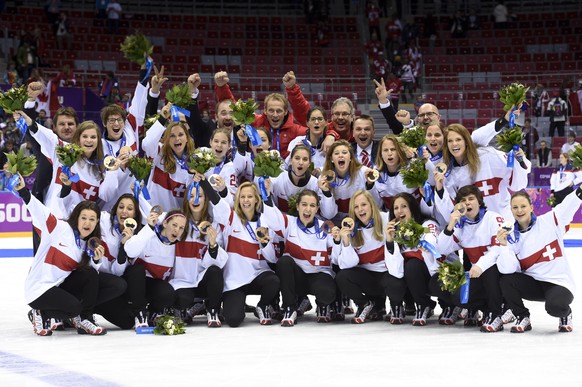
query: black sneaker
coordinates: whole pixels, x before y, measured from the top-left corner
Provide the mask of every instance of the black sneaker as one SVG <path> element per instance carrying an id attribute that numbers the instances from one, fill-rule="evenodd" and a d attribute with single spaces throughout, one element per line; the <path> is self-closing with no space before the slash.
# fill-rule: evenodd
<path id="1" fill-rule="evenodd" d="M 312 310 L 313 307 L 310 301 L 307 297 L 300 297 L 298 301 L 297 314 L 298 316 L 302 316 L 305 313 L 311 310 Z"/>
<path id="2" fill-rule="evenodd" d="M 560 318 L 559 321 L 559 332 L 564 332 L 562 333 L 568 332 L 572 332 L 573 330 L 572 315 L 571 311 L 568 316 Z"/>
<path id="3" fill-rule="evenodd" d="M 335 301 L 331 306 L 331 317 L 332 321 L 344 321 L 345 319 L 345 314 L 343 304 L 339 301 Z"/>
<path id="4" fill-rule="evenodd" d="M 495 315 L 492 314 L 494 313 L 489 313 L 485 321 L 481 327 L 480 330 L 482 332 L 498 332 L 503 330 L 504 329 L 502 319 L 501 321 L 501 316 Z"/>
<path id="5" fill-rule="evenodd" d="M 390 323 L 395 325 L 399 325 L 404 323 L 405 315 L 405 310 L 404 306 L 400 305 L 395 305 L 397 306 L 391 306 L 391 311 L 389 321 Z"/>
<path id="6" fill-rule="evenodd" d="M 351 299 L 347 297 L 343 296 L 341 301 L 342 303 L 344 315 L 353 314 L 354 312 L 354 308 L 353 310 Z"/>
<path id="7" fill-rule="evenodd" d="M 482 320 L 480 311 L 478 310 L 469 309 L 465 318 L 464 322 L 464 326 L 469 327 L 479 326 L 482 325 Z"/>
<path id="8" fill-rule="evenodd" d="M 459 315 L 461 311 L 461 307 L 454 307 L 450 306 L 445 308 L 439 317 L 439 324 L 442 325 L 454 325 L 459 318 Z"/>
<path id="9" fill-rule="evenodd" d="M 412 321 L 412 325 L 415 326 L 425 326 L 427 323 L 428 318 L 432 315 L 431 312 L 431 308 L 427 306 L 424 307 L 419 305 L 417 308 L 415 316 Z"/>

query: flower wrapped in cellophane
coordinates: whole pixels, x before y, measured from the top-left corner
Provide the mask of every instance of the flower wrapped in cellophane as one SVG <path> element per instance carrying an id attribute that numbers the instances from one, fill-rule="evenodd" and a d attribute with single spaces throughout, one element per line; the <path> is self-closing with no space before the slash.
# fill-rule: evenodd
<path id="1" fill-rule="evenodd" d="M 207 148 L 197 148 L 190 156 L 186 162 L 187 165 L 190 170 L 194 170 L 199 173 L 203 174 L 207 172 L 211 168 L 216 166 L 216 160 L 213 151 Z"/>

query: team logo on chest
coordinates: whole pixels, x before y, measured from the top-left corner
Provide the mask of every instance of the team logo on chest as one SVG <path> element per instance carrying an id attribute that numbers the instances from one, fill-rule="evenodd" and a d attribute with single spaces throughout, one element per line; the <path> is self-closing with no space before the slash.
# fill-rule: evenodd
<path id="1" fill-rule="evenodd" d="M 479 189 L 484 197 L 491 196 L 495 195 L 499 193 L 499 186 L 503 178 L 496 177 L 496 178 L 487 179 L 478 181 L 473 184 L 475 186 Z"/>
<path id="2" fill-rule="evenodd" d="M 552 242 L 546 245 L 540 250 L 529 256 L 521 260 L 520 261 L 521 269 L 525 270 L 538 263 L 545 262 L 549 262 L 554 260 L 563 256 L 560 245 L 557 240 L 553 240 Z"/>

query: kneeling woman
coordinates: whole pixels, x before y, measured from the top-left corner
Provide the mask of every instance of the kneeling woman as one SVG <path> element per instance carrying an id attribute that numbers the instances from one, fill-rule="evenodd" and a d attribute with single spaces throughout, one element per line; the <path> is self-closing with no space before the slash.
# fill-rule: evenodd
<path id="1" fill-rule="evenodd" d="M 269 201 L 265 202 L 264 213 L 270 229 L 278 233 L 282 233 L 285 243 L 284 254 L 278 259 L 276 269 L 281 285 L 282 300 L 285 313 L 281 326 L 293 326 L 297 318 L 298 295 L 314 294 L 316 297 L 318 322 L 331 322 L 330 311 L 330 305 L 335 299 L 336 293 L 333 270 L 330 259 L 330 252 L 335 245 L 331 235 L 324 232 L 322 223 L 315 216 L 319 210 L 319 198 L 315 191 L 305 189 L 298 194 L 297 201 L 298 218 L 284 214 Z"/>
<path id="2" fill-rule="evenodd" d="M 212 189 L 209 184 L 201 184 L 208 199 L 213 205 L 213 215 L 216 220 L 223 228 L 225 247 L 228 257 L 224 270 L 223 312 L 227 324 L 232 327 L 237 327 L 243 322 L 245 315 L 245 299 L 248 294 L 259 294 L 261 297 L 255 310 L 261 324 L 268 325 L 272 324 L 270 306 L 279 293 L 279 279 L 269 266 L 268 261 L 272 263 L 276 262 L 275 252 L 272 243 L 263 243 L 256 231 L 264 222 L 259 211 L 262 205 L 262 201 L 256 186 L 248 181 L 238 187 L 235 197 L 234 209 Z"/>
<path id="3" fill-rule="evenodd" d="M 341 239 L 341 248 L 333 251 L 340 251 L 336 257 L 340 270 L 337 274 L 336 281 L 341 292 L 357 304 L 358 309 L 351 323 L 364 323 L 376 306 L 378 310 L 384 309 L 387 269 L 385 262 L 384 246 L 385 240 L 383 231 L 388 221 L 388 215 L 380 211 L 371 194 L 367 191 L 359 190 L 352 197 L 349 207 L 349 215 L 355 222 L 353 229 L 345 226 L 346 220 L 342 221 L 342 228 L 339 233 L 339 239 Z M 403 298 L 406 288 L 402 286 L 401 294 Z"/>
<path id="4" fill-rule="evenodd" d="M 175 290 L 175 301 L 174 308 L 180 311 L 184 319 L 194 318 L 193 313 L 188 314 L 188 309 L 194 305 L 195 298 L 204 298 L 207 315 L 207 323 L 209 327 L 221 327 L 219 316 L 224 284 L 223 269 L 228 257 L 223 248 L 224 244 L 222 232 L 217 222 L 213 220 L 209 213 L 209 205 L 203 190 L 198 185 L 189 186 L 190 192 L 184 199 L 182 208 L 189 222 L 191 229 L 185 240 L 176 244 L 176 260 L 174 269 L 169 282 Z M 205 181 L 200 181 L 205 177 L 197 173 L 193 178 L 196 183 L 209 184 Z"/>
<path id="5" fill-rule="evenodd" d="M 162 223 L 158 224 L 159 213 L 151 210 L 147 218 L 147 226 L 143 227 L 140 232 L 125 242 L 125 252 L 135 265 L 142 265 L 145 270 L 145 287 L 135 291 L 141 291 L 149 305 L 148 308 L 150 324 L 154 322 L 155 316 L 164 313 L 165 308 L 172 308 L 174 301 L 174 290 L 168 281 L 175 264 L 176 243 L 185 239 L 189 228 L 187 218 L 179 208 L 168 211 Z"/>
<path id="6" fill-rule="evenodd" d="M 534 213 L 531 199 L 526 192 L 514 192 L 511 201 L 511 208 L 515 222 L 512 230 L 499 229 L 497 237 L 501 245 L 501 252 L 497 263 L 499 270 L 503 275 L 500 280 L 503 296 L 516 317 L 515 325 L 511 327 L 511 332 L 519 333 L 531 330 L 530 313 L 523 303 L 524 299 L 535 301 L 545 301 L 545 310 L 552 316 L 559 318 L 559 332 L 569 332 L 573 330 L 571 305 L 575 288 L 574 277 L 566 258 L 563 240 L 566 230 L 580 206 L 582 199 L 582 191 L 579 187 L 575 192 L 570 193 L 552 211 L 538 217 Z"/>
<path id="7" fill-rule="evenodd" d="M 99 225 L 100 211 L 95 202 L 83 201 L 76 205 L 67 221 L 58 220 L 49 209 L 31 195 L 22 178 L 16 189 L 31 215 L 34 226 L 42 237 L 40 244 L 25 282 L 25 298 L 32 310 L 31 315 L 35 334 L 42 336 L 52 335 L 48 319 L 71 319 L 79 334 L 103 335 L 107 331 L 95 323 L 93 316 L 93 310 L 98 298 L 99 286 L 99 276 L 97 271 L 104 253 L 104 246 L 99 246 L 92 250 L 89 241 L 94 237 L 100 239 L 101 231 Z"/>

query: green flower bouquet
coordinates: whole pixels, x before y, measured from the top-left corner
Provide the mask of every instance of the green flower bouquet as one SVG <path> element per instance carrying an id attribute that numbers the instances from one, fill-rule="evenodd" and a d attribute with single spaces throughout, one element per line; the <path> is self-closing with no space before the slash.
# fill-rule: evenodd
<path id="1" fill-rule="evenodd" d="M 194 152 L 189 158 L 186 162 L 190 170 L 194 170 L 199 173 L 203 174 L 207 172 L 211 168 L 216 166 L 215 156 L 212 150 L 204 148 L 197 148 Z"/>
<path id="2" fill-rule="evenodd" d="M 529 88 L 519 83 L 513 83 L 509 85 L 502 88 L 499 93 L 500 100 L 504 105 L 504 111 L 509 111 L 513 105 L 518 108 L 522 102 L 526 101 L 526 96 Z"/>
<path id="3" fill-rule="evenodd" d="M 403 245 L 410 248 L 415 248 L 419 246 L 423 235 L 429 232 L 429 229 L 417 223 L 412 219 L 406 221 L 400 222 L 396 230 L 394 239 L 399 245 Z"/>
<path id="4" fill-rule="evenodd" d="M 170 315 L 165 315 L 155 318 L 156 326 L 154 329 L 154 334 L 165 335 L 177 335 L 186 333 L 185 328 L 184 330 L 185 323 L 180 319 Z"/>
<path id="5" fill-rule="evenodd" d="M 425 165 L 425 160 L 421 158 L 413 158 L 405 167 L 400 170 L 400 175 L 402 176 L 403 182 L 407 188 L 412 188 L 423 187 L 425 183 L 428 179 L 429 173 Z"/>
<path id="6" fill-rule="evenodd" d="M 27 90 L 25 85 L 18 88 L 12 88 L 5 92 L 0 91 L 0 106 L 8 115 L 16 111 L 24 109 L 24 105 L 28 98 Z"/>
<path id="7" fill-rule="evenodd" d="M 405 128 L 402 132 L 397 138 L 399 142 L 408 146 L 416 150 L 425 143 L 425 130 L 419 126 L 415 126 L 407 129 Z"/>
<path id="8" fill-rule="evenodd" d="M 124 57 L 132 62 L 139 64 L 140 66 L 145 64 L 146 57 L 150 56 L 153 52 L 153 46 L 147 38 L 140 32 L 136 32 L 136 34 L 126 36 L 124 41 L 121 45 L 120 50 L 124 55 Z"/>
<path id="9" fill-rule="evenodd" d="M 445 261 L 439 265 L 438 274 L 438 279 L 440 286 L 443 291 L 447 291 L 452 293 L 456 291 L 462 287 L 467 281 L 464 268 L 461 262 L 457 261 L 453 262 L 453 263 Z"/>

